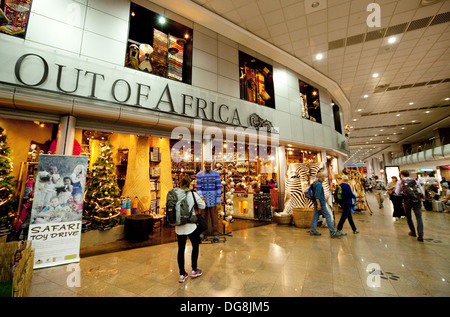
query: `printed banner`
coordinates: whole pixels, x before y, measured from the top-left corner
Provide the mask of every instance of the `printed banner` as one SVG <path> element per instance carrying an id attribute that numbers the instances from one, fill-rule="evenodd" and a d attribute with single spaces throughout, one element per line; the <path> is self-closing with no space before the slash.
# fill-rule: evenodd
<path id="1" fill-rule="evenodd" d="M 88 157 L 84 156 L 40 155 L 39 159 L 35 185 L 35 189 L 28 235 L 28 240 L 32 241 L 33 248 L 35 249 L 34 268 L 39 268 L 70 263 L 79 261 L 83 207 L 83 203 Z"/>

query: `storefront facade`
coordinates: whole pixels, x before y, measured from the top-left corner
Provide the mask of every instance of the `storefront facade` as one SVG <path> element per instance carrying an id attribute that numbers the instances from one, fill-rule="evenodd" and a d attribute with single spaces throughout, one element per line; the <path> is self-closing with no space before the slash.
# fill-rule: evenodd
<path id="1" fill-rule="evenodd" d="M 149 165 L 166 174 L 159 184 L 151 181 L 151 175 L 145 178 L 151 188 L 160 188 L 159 196 L 149 195 L 148 205 L 157 198 L 162 198 L 175 182 L 175 174 L 187 168 L 174 163 L 171 151 L 174 141 L 180 140 L 180 131 L 190 134 L 193 143 L 198 142 L 204 147 L 220 132 L 223 136 L 223 145 L 228 130 L 256 133 L 256 141 L 271 145 L 273 149 L 267 160 L 251 159 L 249 153 L 252 143 L 248 134 L 242 145 L 247 147 L 244 157 L 237 158 L 239 142 L 235 145 L 236 150 L 233 158 L 215 157 L 215 168 L 221 168 L 232 162 L 234 176 L 242 172 L 242 181 L 248 181 L 247 177 L 268 180 L 273 179 L 277 184 L 277 199 L 282 210 L 286 165 L 297 160 L 288 151 L 304 150 L 317 152 L 315 161 L 326 162 L 329 156 L 342 163 L 348 152 L 347 140 L 340 129 L 344 124 L 345 111 L 336 111 L 335 99 L 346 109 L 346 97 L 330 81 L 311 69 L 300 74 L 301 66 L 295 66 L 278 51 L 267 43 L 245 46 L 241 42 L 253 43 L 253 36 L 240 29 L 240 40 L 224 36 L 229 32 L 219 32 L 223 21 L 217 17 L 217 32 L 208 23 L 194 20 L 195 12 L 210 15 L 193 3 L 187 8 L 174 9 L 173 3 L 165 6 L 146 1 L 101 1 L 91 2 L 33 0 L 31 6 L 28 23 L 22 38 L 0 32 L 0 39 L 4 48 L 0 53 L 0 123 L 16 127 L 15 131 L 28 135 L 21 146 L 14 146 L 15 155 L 20 158 L 15 167 L 25 160 L 36 128 L 17 130 L 18 120 L 45 122 L 54 125 L 42 139 L 56 141 L 54 153 L 72 155 L 75 144 L 91 145 L 82 139 L 85 131 L 99 131 L 115 134 L 116 151 L 132 147 L 122 136 L 145 137 L 148 149 L 157 148 L 162 157 Z M 133 19 L 142 12 L 166 17 L 168 22 L 185 27 L 188 33 L 184 41 L 177 37 L 178 48 L 184 45 L 183 67 L 176 68 L 177 60 L 167 66 L 146 68 L 132 67 L 133 45 L 140 46 L 132 30 L 138 27 Z M 253 201 L 245 203 L 249 191 L 244 191 L 239 195 L 234 195 L 234 214 L 247 217 Z M 152 64 L 158 56 L 155 39 L 162 34 L 168 35 L 169 53 L 171 48 L 170 29 L 157 28 L 156 22 L 149 22 L 153 49 Z M 189 172 L 194 176 L 206 157 L 202 151 L 200 157 L 190 156 Z M 269 58 L 261 53 L 269 49 L 274 53 Z M 188 9 L 185 17 L 179 13 L 182 9 Z M 121 165 L 118 153 L 114 163 Z M 262 127 L 269 127 L 269 133 L 264 133 Z M 334 170 L 343 167 L 334 162 Z M 92 149 L 88 148 L 85 154 L 92 155 Z M 249 61 L 260 65 L 252 68 Z M 131 144 L 138 146 L 139 140 Z"/>

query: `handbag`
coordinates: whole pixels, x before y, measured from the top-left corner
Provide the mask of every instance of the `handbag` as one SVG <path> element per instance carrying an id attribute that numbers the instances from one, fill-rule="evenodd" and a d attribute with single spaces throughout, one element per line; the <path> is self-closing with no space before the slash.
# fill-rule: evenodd
<path id="1" fill-rule="evenodd" d="M 206 221 L 199 212 L 198 209 L 197 201 L 196 200 L 193 191 L 191 191 L 193 198 L 195 206 L 194 209 L 196 213 L 197 221 L 196 220 L 197 225 L 197 229 L 201 232 L 204 232 L 208 227 Z"/>

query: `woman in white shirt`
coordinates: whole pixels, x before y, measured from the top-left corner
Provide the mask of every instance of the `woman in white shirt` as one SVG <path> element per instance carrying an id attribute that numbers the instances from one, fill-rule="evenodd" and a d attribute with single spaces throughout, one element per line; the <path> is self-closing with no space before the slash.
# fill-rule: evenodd
<path id="1" fill-rule="evenodd" d="M 191 256 L 192 268 L 191 277 L 194 278 L 201 276 L 202 272 L 197 266 L 199 251 L 199 244 L 201 243 L 200 234 L 196 223 L 186 223 L 186 224 L 175 227 L 178 243 L 178 252 L 177 259 L 180 272 L 180 276 L 179 283 L 184 283 L 188 276 L 184 268 L 185 256 L 185 248 L 188 236 L 192 245 L 192 252 Z M 190 176 L 186 175 L 181 181 L 181 188 L 186 192 L 188 205 L 190 210 L 194 209 L 195 204 L 195 200 L 199 209 L 203 209 L 206 207 L 205 203 L 196 192 L 191 191 L 189 188 L 191 181 Z"/>

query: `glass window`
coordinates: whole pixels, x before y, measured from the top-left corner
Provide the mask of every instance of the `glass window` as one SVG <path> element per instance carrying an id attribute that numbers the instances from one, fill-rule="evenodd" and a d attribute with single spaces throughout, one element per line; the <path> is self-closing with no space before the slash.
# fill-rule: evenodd
<path id="1" fill-rule="evenodd" d="M 333 119 L 334 117 L 335 130 L 340 133 L 342 134 L 341 118 L 340 111 L 340 107 L 333 101 L 332 101 Z"/>
<path id="2" fill-rule="evenodd" d="M 273 77 L 273 71 L 272 66 L 242 52 L 239 52 L 240 82 L 240 98 L 244 100 L 275 108 Z"/>
<path id="3" fill-rule="evenodd" d="M 32 0 L 0 0 L 0 32 L 19 37 L 24 38 L 29 18 L 30 11 Z"/>
<path id="4" fill-rule="evenodd" d="M 299 81 L 299 87 L 301 98 L 300 97 L 303 118 L 305 118 L 315 122 L 321 123 L 320 101 L 319 94 L 319 90 L 316 88 L 300 80 Z"/>
<path id="5" fill-rule="evenodd" d="M 151 11 L 134 3 L 131 3 L 128 45 L 126 56 L 125 65 L 132 68 L 189 84 L 192 84 L 192 37 L 193 33 L 191 29 L 166 17 Z"/>

